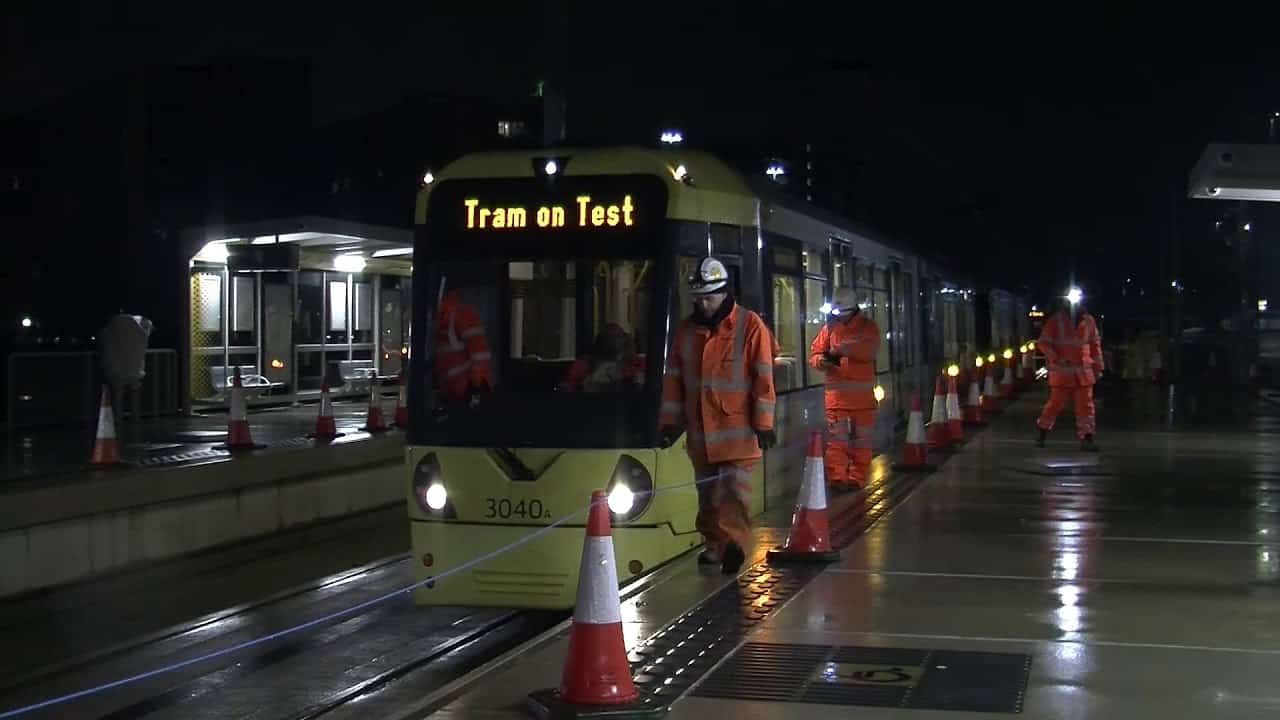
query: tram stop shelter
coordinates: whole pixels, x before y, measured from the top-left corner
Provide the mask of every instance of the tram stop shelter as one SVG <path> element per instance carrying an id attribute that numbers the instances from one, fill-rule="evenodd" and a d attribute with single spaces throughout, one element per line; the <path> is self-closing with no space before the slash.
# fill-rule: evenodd
<path id="1" fill-rule="evenodd" d="M 398 376 L 407 350 L 411 297 L 412 230 L 316 216 L 296 216 L 235 225 L 195 227 L 182 232 L 183 257 L 189 258 L 182 354 L 183 394 L 192 410 L 226 405 L 237 367 L 251 403 L 287 403 L 317 397 L 325 380 L 335 395 L 368 393 L 371 381 Z"/>

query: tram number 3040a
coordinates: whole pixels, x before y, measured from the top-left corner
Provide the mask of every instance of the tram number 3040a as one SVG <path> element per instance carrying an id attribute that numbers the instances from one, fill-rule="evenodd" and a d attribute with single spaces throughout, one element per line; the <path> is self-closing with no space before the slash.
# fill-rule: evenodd
<path id="1" fill-rule="evenodd" d="M 549 518 L 552 514 L 545 508 L 540 500 L 522 500 L 515 502 L 507 498 L 493 498 L 486 498 L 486 511 L 485 518 L 490 519 L 494 518 L 505 519 L 517 518 L 524 519 L 538 519 Z"/>

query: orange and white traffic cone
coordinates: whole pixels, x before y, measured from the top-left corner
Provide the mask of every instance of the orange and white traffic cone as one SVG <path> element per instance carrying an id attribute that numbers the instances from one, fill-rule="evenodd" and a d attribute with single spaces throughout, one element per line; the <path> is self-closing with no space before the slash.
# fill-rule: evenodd
<path id="1" fill-rule="evenodd" d="M 397 396 L 397 403 L 394 414 L 394 424 L 400 428 L 406 428 L 408 424 L 407 393 L 407 386 L 406 379 L 402 370 L 399 379 L 399 384 Z"/>
<path id="2" fill-rule="evenodd" d="M 247 419 L 246 403 L 240 370 L 236 366 L 230 397 L 230 412 L 228 422 L 227 437 L 223 449 L 236 450 L 253 449 L 263 447 L 254 443 L 251 436 L 249 423 Z"/>
<path id="3" fill-rule="evenodd" d="M 827 508 L 823 453 L 823 436 L 821 432 L 815 431 L 810 433 L 807 454 L 804 465 L 804 475 L 793 518 L 792 527 L 784 544 L 769 551 L 767 555 L 770 562 L 832 562 L 840 556 L 831 548 Z"/>
<path id="4" fill-rule="evenodd" d="M 1002 379 L 999 388 L 999 398 L 1006 403 L 1013 399 L 1014 391 L 1014 383 L 1012 367 L 1012 361 L 1006 361 Z"/>
<path id="5" fill-rule="evenodd" d="M 982 395 L 979 386 L 979 376 L 978 371 L 974 370 L 970 380 L 967 404 L 964 408 L 964 421 L 965 425 L 981 426 L 986 424 L 985 417 L 983 411 Z"/>
<path id="6" fill-rule="evenodd" d="M 936 470 L 936 465 L 928 463 L 928 451 L 920 399 L 918 391 L 912 394 L 906 439 L 904 444 L 902 462 L 893 464 L 893 469 L 903 471 L 929 471 Z"/>
<path id="7" fill-rule="evenodd" d="M 930 448 L 945 449 L 950 446 L 950 437 L 947 425 L 946 400 L 946 395 L 941 374 L 935 378 L 935 382 L 930 419 L 926 427 L 926 439 Z"/>
<path id="8" fill-rule="evenodd" d="M 308 436 L 311 438 L 326 441 L 340 437 L 344 434 L 337 432 L 335 420 L 333 414 L 329 388 L 327 380 L 322 382 L 319 410 L 317 418 L 315 432 Z"/>
<path id="9" fill-rule="evenodd" d="M 100 398 L 100 404 L 95 438 L 90 461 L 90 466 L 107 467 L 117 467 L 125 465 L 119 451 L 114 424 L 113 408 L 109 388 L 103 386 Z"/>
<path id="10" fill-rule="evenodd" d="M 996 387 L 995 376 L 997 369 L 994 364 L 988 364 L 984 369 L 984 381 L 981 399 L 981 406 L 982 412 L 989 415 L 998 414 L 1000 411 L 997 386 Z"/>
<path id="11" fill-rule="evenodd" d="M 371 389 L 366 424 L 361 430 L 372 433 L 384 432 L 389 429 L 386 424 L 381 406 L 381 399 L 378 390 L 378 381 L 374 378 L 371 382 Z"/>
<path id="12" fill-rule="evenodd" d="M 543 718 L 574 717 L 599 713 L 608 717 L 647 717 L 665 713 L 665 706 L 639 693 L 633 681 L 625 648 L 615 556 L 611 533 L 607 495 L 602 489 L 592 492 L 580 568 L 576 599 L 567 655 L 559 688 L 540 690 L 529 695 L 528 706 L 535 716 Z"/>
<path id="13" fill-rule="evenodd" d="M 948 433 L 951 447 L 964 442 L 964 420 L 959 401 L 956 378 L 952 376 L 948 378 L 946 406 Z"/>

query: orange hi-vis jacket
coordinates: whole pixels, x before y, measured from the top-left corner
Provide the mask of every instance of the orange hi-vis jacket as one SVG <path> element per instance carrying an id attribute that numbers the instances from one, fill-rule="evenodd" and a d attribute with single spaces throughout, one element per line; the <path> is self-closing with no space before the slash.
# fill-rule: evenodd
<path id="1" fill-rule="evenodd" d="M 773 344 L 771 333 L 758 314 L 737 304 L 713 330 L 688 318 L 680 323 L 674 336 L 664 380 L 660 419 L 660 426 L 686 427 L 691 457 L 701 450 L 709 463 L 755 460 L 763 456 L 755 432 L 773 429 L 775 396 L 771 350 Z"/>
<path id="2" fill-rule="evenodd" d="M 1072 323 L 1069 312 L 1061 310 L 1044 323 L 1042 334 L 1036 345 L 1045 357 L 1049 367 L 1049 383 L 1051 387 L 1085 387 L 1094 385 L 1096 380 L 1095 371 L 1104 371 L 1099 332 L 1093 317 L 1082 309 L 1076 322 Z"/>
<path id="3" fill-rule="evenodd" d="M 464 398 L 470 386 L 491 386 L 491 356 L 480 317 L 473 307 L 461 302 L 456 291 L 446 292 L 442 300 L 437 320 L 436 337 L 436 375 L 438 388 L 445 397 L 455 400 Z"/>
<path id="4" fill-rule="evenodd" d="M 823 352 L 831 352 L 841 357 L 839 367 L 827 366 L 825 382 L 825 405 L 827 410 L 874 410 L 877 406 L 874 394 L 875 378 L 874 365 L 880 342 L 880 332 L 876 323 L 864 313 L 860 312 L 850 321 L 832 320 L 824 325 L 811 345 L 809 363 L 816 369 L 823 369 Z"/>

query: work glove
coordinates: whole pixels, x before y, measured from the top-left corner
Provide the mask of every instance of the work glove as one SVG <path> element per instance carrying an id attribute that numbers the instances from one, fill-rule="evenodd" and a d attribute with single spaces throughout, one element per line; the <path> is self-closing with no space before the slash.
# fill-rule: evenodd
<path id="1" fill-rule="evenodd" d="M 659 431 L 661 441 L 664 447 L 668 447 L 675 443 L 682 433 L 681 429 L 675 426 L 670 425 L 666 425 L 661 427 Z"/>
<path id="2" fill-rule="evenodd" d="M 824 351 L 822 355 L 825 362 L 838 366 L 841 360 L 840 356 L 829 350 L 828 351 Z"/>
<path id="3" fill-rule="evenodd" d="M 777 444 L 777 439 L 776 432 L 772 429 L 767 430 L 756 430 L 755 432 L 759 445 L 762 450 L 767 450 L 773 447 Z"/>

